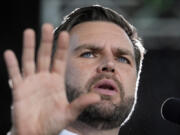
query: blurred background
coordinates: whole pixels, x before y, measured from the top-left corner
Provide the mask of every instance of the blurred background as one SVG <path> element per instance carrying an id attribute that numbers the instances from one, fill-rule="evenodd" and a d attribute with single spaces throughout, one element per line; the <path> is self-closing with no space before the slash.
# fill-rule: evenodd
<path id="1" fill-rule="evenodd" d="M 22 33 L 24 29 L 29 27 L 34 28 L 37 33 L 37 43 L 39 43 L 40 29 L 43 23 L 47 22 L 52 23 L 56 28 L 60 23 L 62 21 L 63 17 L 76 8 L 90 5 L 99 4 L 113 9 L 121 14 L 132 24 L 136 27 L 139 34 L 143 40 L 145 48 L 147 49 L 147 53 L 145 56 L 143 68 L 141 75 L 140 84 L 138 94 L 138 101 L 135 112 L 132 117 L 128 122 L 128 123 L 121 128 L 120 135 L 180 135 L 180 126 L 162 119 L 160 111 L 161 105 L 168 97 L 175 97 L 180 98 L 180 26 L 180 0 L 91 0 L 87 1 L 83 0 L 26 0 L 18 0 L 16 1 L 5 1 L 0 4 L 1 17 L 0 38 L 1 47 L 0 52 L 0 127 L 0 135 L 6 134 L 11 127 L 11 120 L 10 109 L 12 98 L 10 89 L 8 85 L 8 77 L 3 57 L 4 50 L 11 49 L 15 51 L 19 60 L 21 59 L 22 37 Z"/>

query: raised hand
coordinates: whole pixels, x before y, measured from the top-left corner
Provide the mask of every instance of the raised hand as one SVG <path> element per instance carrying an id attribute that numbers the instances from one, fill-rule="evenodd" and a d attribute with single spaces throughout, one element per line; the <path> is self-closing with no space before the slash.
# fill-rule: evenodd
<path id="1" fill-rule="evenodd" d="M 57 48 L 54 56 L 52 60 L 51 59 L 52 50 L 53 34 L 53 27 L 49 24 L 44 24 L 42 28 L 42 36 L 39 50 L 37 56 L 37 64 L 34 60 L 35 54 L 35 33 L 32 29 L 28 29 L 24 31 L 23 51 L 22 58 L 22 71 L 20 71 L 17 60 L 14 53 L 10 50 L 7 50 L 4 54 L 5 59 L 9 75 L 13 85 L 12 90 L 13 99 L 12 120 L 13 121 L 12 134 L 17 135 L 56 135 L 69 124 L 74 121 L 84 108 L 91 104 L 98 102 L 101 98 L 96 94 L 92 93 L 88 93 L 81 96 L 75 100 L 71 103 L 69 103 L 66 97 L 65 82 L 66 58 L 69 42 L 69 34 L 66 32 L 61 32 L 58 39 L 57 44 Z"/>

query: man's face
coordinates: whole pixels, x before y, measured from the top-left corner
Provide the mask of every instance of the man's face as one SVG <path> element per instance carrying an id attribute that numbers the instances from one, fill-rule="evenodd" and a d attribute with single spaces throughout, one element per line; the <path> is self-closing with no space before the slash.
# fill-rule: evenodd
<path id="1" fill-rule="evenodd" d="M 76 98 L 83 93 L 92 92 L 98 93 L 101 97 L 101 101 L 99 103 L 90 106 L 80 115 L 79 120 L 80 120 L 90 125 L 101 129 L 118 127 L 125 120 L 131 109 L 134 101 L 134 97 L 136 85 L 136 80 L 137 76 L 135 58 L 132 43 L 123 29 L 115 24 L 109 22 L 95 21 L 93 22 L 85 22 L 74 26 L 70 32 L 70 45 L 68 54 L 68 58 L 66 74 L 66 79 L 67 97 L 70 102 Z"/>

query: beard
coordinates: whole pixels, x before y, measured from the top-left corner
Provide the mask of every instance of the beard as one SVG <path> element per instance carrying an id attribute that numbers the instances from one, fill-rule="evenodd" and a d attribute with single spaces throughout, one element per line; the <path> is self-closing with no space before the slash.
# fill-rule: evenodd
<path id="1" fill-rule="evenodd" d="M 67 84 L 68 80 L 66 82 L 66 88 L 67 96 L 68 100 L 70 103 L 81 95 L 90 91 L 92 87 L 95 83 L 103 78 L 110 78 L 114 80 L 117 84 L 119 88 L 120 92 L 120 95 L 119 95 L 121 99 L 120 103 L 115 104 L 112 102 L 110 97 L 108 96 L 101 95 L 101 101 L 98 103 L 90 105 L 82 111 L 77 120 L 78 120 L 94 128 L 103 130 L 104 129 L 111 129 L 119 127 L 126 119 L 130 113 L 134 103 L 134 97 L 132 97 L 124 98 L 124 89 L 122 85 L 117 79 L 112 76 L 103 75 L 99 75 L 89 80 L 85 88 L 86 88 L 86 91 L 81 89 L 82 88 L 76 88 L 72 85 L 68 83 Z"/>

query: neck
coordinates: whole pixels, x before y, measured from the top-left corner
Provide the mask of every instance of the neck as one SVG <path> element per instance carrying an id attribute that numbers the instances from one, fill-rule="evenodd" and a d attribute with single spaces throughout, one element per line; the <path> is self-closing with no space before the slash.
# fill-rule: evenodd
<path id="1" fill-rule="evenodd" d="M 79 121 L 76 121 L 73 123 L 68 127 L 66 129 L 70 131 L 78 134 L 79 135 L 118 135 L 120 127 L 111 129 L 105 130 L 100 129 L 91 127 L 86 124 Z"/>

